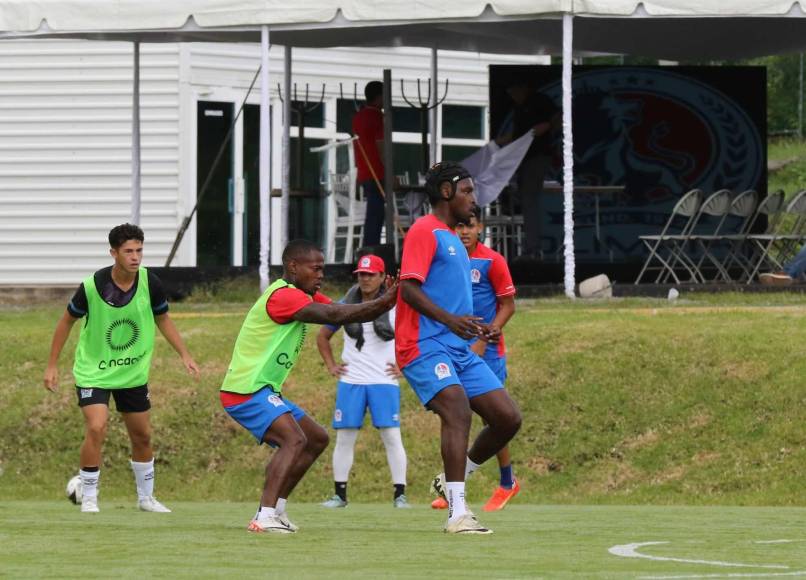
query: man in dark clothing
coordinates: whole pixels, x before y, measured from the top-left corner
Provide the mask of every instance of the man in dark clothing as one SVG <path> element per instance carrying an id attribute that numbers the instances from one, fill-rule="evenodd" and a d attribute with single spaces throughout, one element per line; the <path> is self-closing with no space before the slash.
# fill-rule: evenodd
<path id="1" fill-rule="evenodd" d="M 358 137 L 354 144 L 357 173 L 357 181 L 363 190 L 366 201 L 366 211 L 363 235 L 363 246 L 379 244 L 385 216 L 385 199 L 378 185 L 384 178 L 384 168 L 382 160 L 384 132 L 384 122 L 382 109 L 383 101 L 383 83 L 376 81 L 370 81 L 365 88 L 366 103 L 354 117 L 352 123 L 353 134 Z"/>
<path id="2" fill-rule="evenodd" d="M 550 98 L 534 90 L 524 81 L 519 81 L 510 85 L 506 90 L 513 102 L 513 109 L 511 115 L 505 122 L 496 141 L 500 145 L 504 145 L 522 136 L 531 130 L 535 138 L 519 167 L 517 174 L 517 185 L 520 198 L 526 238 L 525 255 L 539 255 L 541 251 L 543 217 L 542 189 L 545 176 L 551 162 L 553 134 L 561 122 L 559 111 Z"/>

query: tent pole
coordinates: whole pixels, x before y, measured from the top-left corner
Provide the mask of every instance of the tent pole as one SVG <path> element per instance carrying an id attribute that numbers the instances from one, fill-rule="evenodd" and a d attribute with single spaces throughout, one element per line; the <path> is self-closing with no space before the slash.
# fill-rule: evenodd
<path id="1" fill-rule="evenodd" d="M 573 163 L 572 99 L 573 18 L 573 14 L 563 14 L 563 50 L 562 73 L 562 114 L 563 136 L 563 179 L 564 213 L 564 289 L 566 296 L 573 299 L 575 295 L 575 277 L 574 234 L 573 197 L 574 186 Z"/>
<path id="2" fill-rule="evenodd" d="M 438 51 L 436 47 L 432 47 L 431 52 L 431 91 L 432 99 L 428 102 L 435 104 L 439 102 L 438 89 Z M 430 155 L 430 165 L 437 163 L 437 135 L 438 107 L 434 106 L 430 111 L 430 126 L 431 132 Z"/>
<path id="3" fill-rule="evenodd" d="M 283 109 L 282 164 L 282 194 L 280 207 L 281 215 L 281 244 L 283 249 L 289 240 L 289 228 L 290 194 L 291 189 L 290 178 L 290 137 L 291 115 L 291 88 L 292 66 L 292 47 L 284 46 L 284 67 L 283 90 L 285 97 L 282 102 Z"/>
<path id="4" fill-rule="evenodd" d="M 268 26 L 264 24 L 261 28 L 261 85 L 260 118 L 259 165 L 260 236 L 259 262 L 259 272 L 261 293 L 269 286 L 269 236 L 271 204 L 270 189 L 270 137 L 269 62 L 270 39 Z"/>
<path id="5" fill-rule="evenodd" d="M 139 225 L 141 218 L 141 164 L 140 89 L 140 41 L 135 41 L 133 45 L 133 87 L 132 120 L 131 177 L 132 181 L 131 188 L 131 212 L 130 223 Z"/>

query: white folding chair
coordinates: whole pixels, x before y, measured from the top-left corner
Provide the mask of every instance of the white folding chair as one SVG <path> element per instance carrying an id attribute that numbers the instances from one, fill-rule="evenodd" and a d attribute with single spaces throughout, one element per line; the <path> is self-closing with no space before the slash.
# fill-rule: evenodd
<path id="1" fill-rule="evenodd" d="M 716 276 L 725 278 L 720 262 L 712 252 L 712 245 L 718 240 L 728 218 L 732 205 L 732 192 L 726 189 L 722 189 L 709 196 L 702 204 L 688 240 L 684 240 L 679 249 L 685 259 L 689 259 L 694 271 L 700 282 L 706 282 L 705 270 L 711 266 L 715 268 Z M 685 252 L 693 246 L 693 251 L 690 256 Z M 696 263 L 693 261 L 698 257 Z"/>
<path id="2" fill-rule="evenodd" d="M 806 236 L 806 190 L 801 190 L 793 197 L 779 217 L 775 226 L 771 233 L 749 235 L 748 239 L 754 244 L 757 251 L 757 257 L 748 278 L 747 283 L 752 282 L 762 267 L 767 270 L 783 270 L 783 266 L 790 257 L 796 253 Z M 790 215 L 794 218 L 791 223 L 782 218 L 786 215 Z"/>
<path id="3" fill-rule="evenodd" d="M 737 219 L 735 232 L 728 234 L 721 234 L 715 242 L 721 249 L 722 254 L 718 268 L 725 282 L 732 282 L 731 271 L 739 267 L 744 274 L 748 273 L 745 268 L 742 251 L 759 213 L 760 206 L 758 193 L 754 190 L 746 190 L 735 197 L 731 203 L 729 215 Z M 740 275 L 739 280 L 744 278 Z"/>
<path id="4" fill-rule="evenodd" d="M 354 251 L 361 243 L 366 205 L 365 201 L 356 199 L 356 181 L 357 169 L 353 168 L 349 173 L 342 174 L 330 173 L 330 188 L 333 193 L 336 209 L 336 213 L 334 239 L 331 245 L 332 250 L 328 259 L 335 263 L 352 263 L 354 258 Z"/>
<path id="5" fill-rule="evenodd" d="M 731 247 L 725 258 L 723 269 L 728 272 L 740 268 L 741 272 L 737 280 L 741 282 L 750 280 L 752 271 L 759 252 L 749 238 L 758 228 L 759 221 L 763 218 L 767 220 L 765 231 L 774 231 L 785 209 L 785 196 L 782 189 L 769 194 L 760 200 L 752 216 L 745 225 L 744 230 L 732 235 L 723 236 Z"/>
<path id="6" fill-rule="evenodd" d="M 667 271 L 679 284 L 679 280 L 670 263 L 675 257 L 669 246 L 669 242 L 674 235 L 681 236 L 689 236 L 702 200 L 702 192 L 696 189 L 688 192 L 679 199 L 672 209 L 668 219 L 660 234 L 639 236 L 649 253 L 634 284 L 639 284 L 645 273 L 652 271 L 659 271 L 654 283 L 658 283 Z M 694 278 L 694 273 L 684 262 L 683 267 L 687 269 L 691 277 Z M 679 234 L 669 234 L 670 230 L 679 228 Z M 682 226 L 677 225 L 682 220 Z"/>

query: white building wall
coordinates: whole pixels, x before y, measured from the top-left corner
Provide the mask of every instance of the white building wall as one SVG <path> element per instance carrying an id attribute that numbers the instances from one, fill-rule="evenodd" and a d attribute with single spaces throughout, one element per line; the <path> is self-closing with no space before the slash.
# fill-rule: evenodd
<path id="1" fill-rule="evenodd" d="M 111 227 L 130 219 L 131 167 L 132 44 L 128 43 L 40 40 L 0 42 L 0 285 L 71 285 L 108 262 L 106 235 Z M 255 44 L 142 44 L 141 57 L 142 176 L 142 224 L 147 237 L 145 265 L 163 266 L 183 217 L 192 210 L 196 195 L 196 107 L 198 100 L 229 101 L 240 104 L 259 64 L 259 47 Z M 401 105 L 399 78 L 416 93 L 416 79 L 430 76 L 430 51 L 422 49 L 335 49 L 293 49 L 293 79 L 300 91 L 310 82 L 311 95 L 319 95 L 325 82 L 326 118 L 334 120 L 340 81 L 349 99 L 355 82 L 360 98 L 365 82 L 381 78 L 384 67 L 393 69 L 395 104 Z M 451 78 L 447 103 L 487 106 L 488 64 L 540 62 L 539 58 L 440 52 L 439 78 Z M 271 93 L 275 110 L 272 149 L 272 187 L 280 187 L 281 133 L 277 84 L 282 83 L 283 47 L 272 47 Z M 195 265 L 195 225 L 191 225 L 173 265 Z M 336 138 L 335 124 L 327 123 L 324 129 L 306 129 L 306 135 L 313 138 Z M 272 233 L 279 232 L 279 206 L 275 199 Z M 259 104 L 259 80 L 247 102 Z M 401 134 L 395 140 L 418 142 L 417 134 Z M 273 262 L 278 262 L 279 239 L 273 235 Z"/>
<path id="2" fill-rule="evenodd" d="M 106 233 L 114 225 L 130 220 L 131 163 L 132 47 L 130 43 L 47 41 L 0 42 L 0 285 L 52 284 L 73 284 L 109 261 Z M 147 232 L 147 264 L 158 265 L 168 253 L 177 221 L 179 135 L 178 50 L 176 45 L 143 45 L 141 50 L 142 182 L 142 225 Z"/>

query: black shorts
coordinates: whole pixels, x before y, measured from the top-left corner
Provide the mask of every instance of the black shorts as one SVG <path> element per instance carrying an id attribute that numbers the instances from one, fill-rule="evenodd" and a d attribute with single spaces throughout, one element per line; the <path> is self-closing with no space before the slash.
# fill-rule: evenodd
<path id="1" fill-rule="evenodd" d="M 87 388 L 76 386 L 76 391 L 79 407 L 83 407 L 88 405 L 99 404 L 109 405 L 110 394 L 114 399 L 117 411 L 123 413 L 148 411 L 151 408 L 148 387 L 146 384 L 138 387 L 119 389 Z"/>

